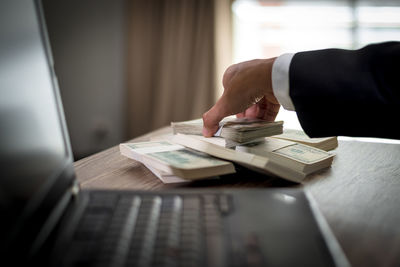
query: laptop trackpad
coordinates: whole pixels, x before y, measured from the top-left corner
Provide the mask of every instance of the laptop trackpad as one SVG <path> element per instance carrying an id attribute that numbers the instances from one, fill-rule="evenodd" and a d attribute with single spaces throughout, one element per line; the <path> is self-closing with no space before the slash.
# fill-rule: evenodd
<path id="1" fill-rule="evenodd" d="M 226 217 L 226 222 L 231 230 L 231 247 L 233 256 L 230 260 L 233 266 L 249 265 L 250 266 L 335 266 L 332 258 L 319 229 L 310 208 L 309 203 L 304 194 L 301 190 L 281 193 L 278 189 L 275 193 L 267 193 L 258 194 L 255 191 L 251 196 L 243 195 L 235 199 L 233 204 L 236 211 Z"/>

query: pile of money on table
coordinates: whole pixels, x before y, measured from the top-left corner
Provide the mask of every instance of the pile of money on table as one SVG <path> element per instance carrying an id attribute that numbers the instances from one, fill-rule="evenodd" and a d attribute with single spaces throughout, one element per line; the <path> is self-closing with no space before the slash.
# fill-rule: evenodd
<path id="1" fill-rule="evenodd" d="M 306 176 L 317 171 L 331 166 L 334 155 L 326 151 L 337 147 L 337 137 L 319 138 L 310 138 L 301 131 L 287 129 L 283 130 L 283 121 L 269 122 L 256 119 L 237 119 L 229 116 L 220 123 L 220 127 L 214 137 L 206 138 L 202 136 L 203 123 L 201 119 L 181 122 L 171 122 L 173 134 L 164 136 L 159 140 L 148 142 L 120 144 L 120 150 L 122 155 L 141 162 L 160 179 L 165 183 L 185 182 L 200 179 L 210 179 L 235 172 L 234 163 L 255 171 L 283 178 L 292 181 L 301 183 Z"/>
<path id="2" fill-rule="evenodd" d="M 283 125 L 283 121 L 268 122 L 260 119 L 236 118 L 228 117 L 220 122 L 220 130 L 214 135 L 220 137 L 227 142 L 226 147 L 232 147 L 239 144 L 248 143 L 260 138 L 281 134 L 282 134 Z M 181 133 L 179 134 L 198 135 L 202 135 L 203 122 L 201 118 L 195 120 L 180 122 L 172 122 L 171 125 L 174 134 Z"/>

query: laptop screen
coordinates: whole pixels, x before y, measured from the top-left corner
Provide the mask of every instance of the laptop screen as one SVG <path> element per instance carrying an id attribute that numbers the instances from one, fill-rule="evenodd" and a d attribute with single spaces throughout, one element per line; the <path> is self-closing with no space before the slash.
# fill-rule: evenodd
<path id="1" fill-rule="evenodd" d="M 2 224 L 8 224 L 14 226 L 21 216 L 25 217 L 34 212 L 46 195 L 54 186 L 67 166 L 71 166 L 73 161 L 65 128 L 63 114 L 51 57 L 46 35 L 41 18 L 41 11 L 36 1 L 16 0 L 1 0 L 0 5 L 0 165 L 1 169 L 0 188 L 0 207 L 2 214 Z"/>

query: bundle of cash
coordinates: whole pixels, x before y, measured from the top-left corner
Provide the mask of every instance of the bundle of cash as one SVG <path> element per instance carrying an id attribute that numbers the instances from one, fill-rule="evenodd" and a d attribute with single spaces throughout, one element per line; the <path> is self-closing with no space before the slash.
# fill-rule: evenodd
<path id="1" fill-rule="evenodd" d="M 168 173 L 155 168 L 148 164 L 144 164 L 145 167 L 150 171 L 165 184 L 176 183 L 186 183 L 191 181 L 179 177 L 175 175 L 171 174 Z"/>
<path id="2" fill-rule="evenodd" d="M 313 147 L 289 141 L 272 138 L 265 138 L 264 142 L 239 146 L 235 147 L 237 151 L 241 151 L 267 157 L 272 160 L 288 168 L 307 175 L 324 168 L 331 166 L 334 155 L 320 149 Z"/>
<path id="3" fill-rule="evenodd" d="M 233 148 L 240 145 L 245 145 L 249 144 L 258 143 L 264 140 L 264 137 L 260 138 L 241 143 L 231 140 L 220 137 L 212 137 L 207 139 L 208 142 L 213 143 L 219 146 L 222 146 L 228 148 Z"/>
<path id="4" fill-rule="evenodd" d="M 161 180 L 165 183 L 174 183 L 200 179 L 208 179 L 235 172 L 233 162 L 250 169 L 296 182 L 301 183 L 306 176 L 321 169 L 331 166 L 334 155 L 318 148 L 326 149 L 338 146 L 336 137 L 326 138 L 310 138 L 301 131 L 293 130 L 285 130 L 283 134 L 275 135 L 277 133 L 282 133 L 282 122 L 268 122 L 250 119 L 238 119 L 231 117 L 223 120 L 216 136 L 208 138 L 202 136 L 203 123 L 201 119 L 189 121 L 171 123 L 174 134 L 170 133 L 150 142 L 120 144 L 120 150 L 123 155 L 141 162 Z M 274 135 L 270 137 L 263 137 L 266 135 Z"/>
<path id="5" fill-rule="evenodd" d="M 149 168 L 156 176 L 164 178 L 164 180 L 179 182 L 176 178 L 188 180 L 202 179 L 225 174 L 233 173 L 236 172 L 232 163 L 215 158 L 207 154 L 200 152 L 166 141 L 154 141 L 152 142 L 128 143 L 120 144 L 120 150 L 121 154 L 127 157 L 138 161 L 149 167 Z"/>
<path id="6" fill-rule="evenodd" d="M 227 147 L 232 147 L 238 144 L 248 143 L 260 138 L 280 134 L 282 133 L 283 125 L 283 121 L 268 122 L 263 120 L 258 119 L 240 118 L 228 117 L 220 122 L 220 128 L 214 136 L 219 136 L 225 139 Z M 202 135 L 203 123 L 202 119 L 196 119 L 196 120 L 177 122 L 172 122 L 171 124 L 174 134 L 181 133 L 179 134 Z"/>
<path id="7" fill-rule="evenodd" d="M 289 129 L 284 129 L 282 134 L 273 136 L 271 137 L 275 138 L 293 141 L 299 143 L 303 144 L 317 148 L 327 151 L 334 149 L 338 146 L 338 141 L 336 136 L 331 137 L 319 138 L 310 138 L 305 132 L 301 130 Z"/>
<path id="8" fill-rule="evenodd" d="M 172 139 L 173 142 L 216 157 L 234 162 L 256 171 L 280 177 L 292 181 L 301 183 L 307 175 L 323 168 L 329 167 L 332 163 L 334 155 L 319 149 L 289 141 L 267 138 L 264 141 L 247 145 L 238 146 L 234 149 L 227 148 L 219 145 L 207 138 L 201 136 L 177 134 Z"/>

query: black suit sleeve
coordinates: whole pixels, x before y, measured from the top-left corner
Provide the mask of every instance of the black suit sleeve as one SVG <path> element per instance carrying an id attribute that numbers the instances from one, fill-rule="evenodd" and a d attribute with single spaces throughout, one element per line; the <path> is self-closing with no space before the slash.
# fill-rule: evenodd
<path id="1" fill-rule="evenodd" d="M 295 107 L 300 123 L 307 134 L 312 137 L 333 136 L 341 135 L 350 136 L 379 137 L 400 139 L 400 111 L 400 42 L 387 42 L 367 46 L 359 50 L 352 50 L 330 49 L 296 53 L 292 60 L 289 71 L 290 96 Z"/>

